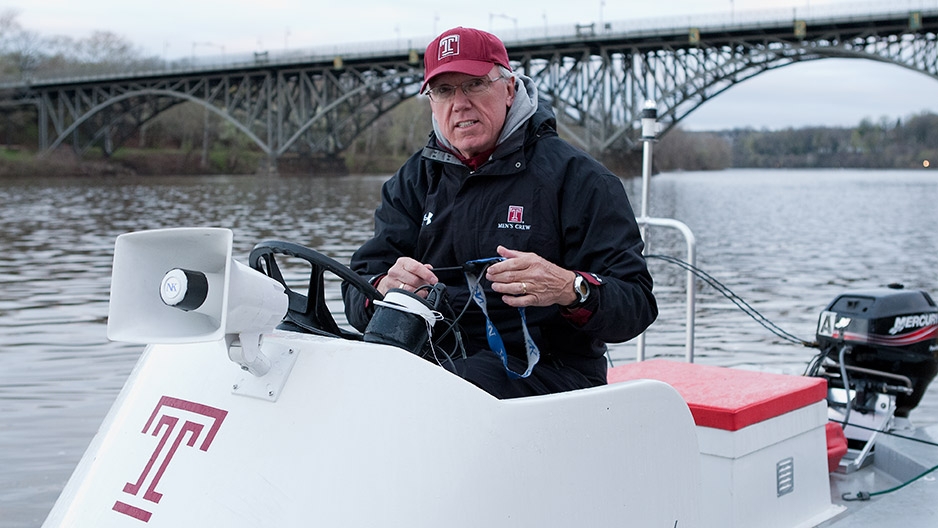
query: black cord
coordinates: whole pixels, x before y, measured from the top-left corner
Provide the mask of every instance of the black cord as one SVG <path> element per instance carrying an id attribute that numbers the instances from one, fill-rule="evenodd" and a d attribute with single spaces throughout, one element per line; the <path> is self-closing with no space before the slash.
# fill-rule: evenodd
<path id="1" fill-rule="evenodd" d="M 467 353 L 458 324 L 461 319 L 468 310 L 472 302 L 471 292 L 460 312 L 447 327 L 445 331 L 436 338 L 438 342 L 442 342 L 450 333 L 454 333 L 455 347 L 451 355 L 445 351 L 441 351 L 446 355 L 449 362 L 452 366 L 452 356 L 459 352 L 462 358 L 466 358 Z M 478 276 L 482 277 L 490 266 L 495 263 L 494 261 L 485 264 L 481 269 Z M 438 271 L 443 269 L 448 270 L 463 270 L 463 267 L 440 268 L 436 270 Z M 456 365 L 453 365 L 454 370 Z"/>
<path id="2" fill-rule="evenodd" d="M 678 266 L 693 273 L 728 299 L 763 327 L 784 340 L 807 347 L 818 348 L 818 343 L 804 340 L 782 329 L 769 320 L 726 286 L 703 270 L 691 264 L 677 258 L 665 255 L 651 254 L 645 258 L 655 258 Z"/>
<path id="3" fill-rule="evenodd" d="M 856 428 L 891 436 L 902 439 L 917 442 L 934 447 L 938 448 L 938 443 L 913 437 L 902 435 L 889 431 L 884 431 L 871 427 L 851 423 L 850 426 Z M 829 421 L 843 425 L 847 425 L 847 422 L 838 420 L 830 419 Z"/>
<path id="4" fill-rule="evenodd" d="M 457 345 L 457 349 L 460 349 L 463 357 L 466 355 L 465 346 L 462 340 L 461 334 L 459 330 L 458 323 L 459 321 L 467 311 L 469 307 L 471 298 L 469 299 L 463 307 L 459 314 L 456 316 L 446 329 L 437 339 L 441 341 L 451 333 L 454 333 L 454 337 Z M 457 350 L 453 350 L 454 354 Z"/>
<path id="5" fill-rule="evenodd" d="M 819 369 L 824 360 L 827 356 L 827 351 L 822 351 L 813 357 L 806 367 L 803 375 L 808 376 L 816 376 Z"/>

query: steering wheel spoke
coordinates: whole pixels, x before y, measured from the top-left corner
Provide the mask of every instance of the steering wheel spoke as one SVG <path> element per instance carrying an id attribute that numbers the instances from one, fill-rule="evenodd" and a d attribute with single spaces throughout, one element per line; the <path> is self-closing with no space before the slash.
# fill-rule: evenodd
<path id="1" fill-rule="evenodd" d="M 249 266 L 267 275 L 281 283 L 284 287 L 289 299 L 289 307 L 282 326 L 294 326 L 311 333 L 360 341 L 362 335 L 340 328 L 329 310 L 325 300 L 324 273 L 328 271 L 345 281 L 372 301 L 381 299 L 382 295 L 366 280 L 344 265 L 312 249 L 290 242 L 272 240 L 262 242 L 256 245 L 249 256 Z M 305 295 L 291 289 L 284 277 L 275 259 L 278 254 L 302 259 L 311 266 L 308 291 Z"/>

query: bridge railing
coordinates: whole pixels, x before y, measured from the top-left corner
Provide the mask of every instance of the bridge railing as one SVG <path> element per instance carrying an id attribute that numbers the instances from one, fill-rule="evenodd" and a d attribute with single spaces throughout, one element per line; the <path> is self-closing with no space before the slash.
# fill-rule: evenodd
<path id="1" fill-rule="evenodd" d="M 873 19 L 888 14 L 905 15 L 914 11 L 938 11 L 938 0 L 896 0 L 888 2 L 855 3 L 739 11 L 730 10 L 718 13 L 645 18 L 604 22 L 569 23 L 523 28 L 486 28 L 504 40 L 508 48 L 546 41 L 580 41 L 593 38 L 599 39 L 627 35 L 631 36 L 665 34 L 684 29 L 695 28 L 703 30 L 724 29 L 738 29 L 746 27 L 773 27 L 799 19 L 808 22 L 847 17 L 853 20 Z M 53 71 L 31 72 L 25 75 L 0 77 L 0 89 L 12 89 L 43 84 L 59 84 L 197 72 L 238 68 L 252 68 L 309 62 L 333 61 L 336 56 L 345 60 L 366 59 L 383 56 L 405 56 L 413 50 L 421 54 L 434 35 L 427 36 L 319 46 L 278 51 L 270 50 L 181 57 L 171 60 L 152 57 L 137 64 L 79 65 L 71 69 L 57 69 Z M 89 68 L 96 68 L 95 72 L 89 73 Z"/>

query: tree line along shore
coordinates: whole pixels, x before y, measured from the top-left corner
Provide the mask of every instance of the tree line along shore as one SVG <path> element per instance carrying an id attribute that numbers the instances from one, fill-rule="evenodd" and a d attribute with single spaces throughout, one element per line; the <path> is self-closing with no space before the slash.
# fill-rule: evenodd
<path id="1" fill-rule="evenodd" d="M 924 169 L 938 163 L 938 114 L 924 113 L 893 121 L 884 119 L 877 122 L 866 119 L 854 127 L 813 127 L 772 130 L 739 129 L 702 132 L 674 128 L 656 143 L 654 154 L 655 172 L 723 170 L 730 168 L 829 168 Z M 180 105 L 154 121 L 109 156 L 94 148 L 80 157 L 67 146 L 38 157 L 28 115 L 6 115 L 0 126 L 0 177 L 123 176 L 246 174 L 272 171 L 264 154 L 236 129 L 220 119 L 205 119 L 200 108 Z M 410 155 L 424 145 L 429 127 L 427 104 L 413 99 L 384 116 L 335 158 L 286 156 L 277 161 L 277 174 L 392 174 Z M 609 152 L 599 158 L 621 177 L 638 176 L 641 172 L 641 150 Z"/>

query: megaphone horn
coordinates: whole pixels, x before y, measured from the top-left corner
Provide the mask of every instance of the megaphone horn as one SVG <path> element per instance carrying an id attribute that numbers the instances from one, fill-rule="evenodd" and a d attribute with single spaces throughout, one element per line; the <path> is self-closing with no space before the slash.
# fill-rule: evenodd
<path id="1" fill-rule="evenodd" d="M 273 279 L 234 260 L 231 256 L 233 233 L 225 228 L 173 228 L 121 234 L 116 240 L 108 321 L 108 336 L 111 340 L 145 344 L 156 343 L 162 344 L 215 341 L 228 335 L 246 332 L 260 333 L 274 329 L 287 312 L 288 300 L 283 285 Z"/>

